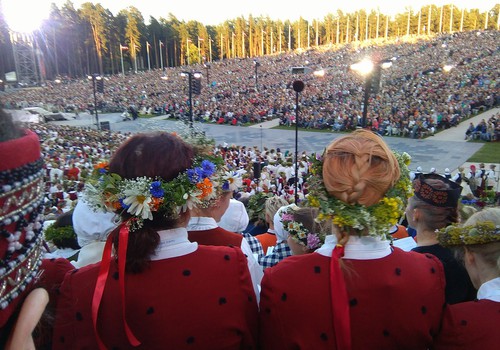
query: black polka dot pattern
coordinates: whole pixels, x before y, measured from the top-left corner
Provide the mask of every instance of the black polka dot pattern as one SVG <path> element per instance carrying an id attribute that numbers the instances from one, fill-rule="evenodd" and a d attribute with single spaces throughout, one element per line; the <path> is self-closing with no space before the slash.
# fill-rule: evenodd
<path id="1" fill-rule="evenodd" d="M 460 323 L 461 326 L 466 326 L 467 324 L 467 320 L 461 320 Z"/>
<path id="2" fill-rule="evenodd" d="M 349 303 L 351 307 L 354 306 L 355 306 L 359 303 L 358 302 L 356 298 L 354 298 L 350 300 Z"/>
<path id="3" fill-rule="evenodd" d="M 321 333 L 320 338 L 322 339 L 320 340 L 327 341 L 328 339 L 328 337 L 326 333 Z"/>
<path id="4" fill-rule="evenodd" d="M 189 337 L 186 339 L 186 343 L 189 344 L 193 344 L 195 340 L 195 338 L 191 336 L 192 337 Z"/>
<path id="5" fill-rule="evenodd" d="M 116 272 L 113 273 L 113 277 L 116 281 L 117 280 L 119 279 L 119 274 L 117 270 Z"/>
<path id="6" fill-rule="evenodd" d="M 59 340 L 61 343 L 65 343 L 65 337 L 63 336 L 61 336 Z"/>
<path id="7" fill-rule="evenodd" d="M 82 316 L 81 312 L 76 312 L 76 316 L 75 314 L 76 320 L 81 321 L 83 320 L 83 316 Z"/>
<path id="8" fill-rule="evenodd" d="M 283 293 L 281 297 L 282 302 L 283 301 L 286 301 L 287 299 L 287 294 L 285 293 Z"/>
<path id="9" fill-rule="evenodd" d="M 230 260 L 230 256 L 226 254 L 225 256 L 224 254 L 224 258 L 227 262 L 228 261 Z"/>
<path id="10" fill-rule="evenodd" d="M 184 270 L 183 272 L 183 276 L 187 276 L 186 277 L 191 275 L 191 271 L 189 270 Z"/>
<path id="11" fill-rule="evenodd" d="M 249 302 L 253 302 L 253 297 L 252 296 L 248 296 L 248 300 Z"/>
<path id="12" fill-rule="evenodd" d="M 270 308 L 266 308 L 265 311 L 268 315 L 269 314 L 271 313 L 271 309 Z"/>
<path id="13" fill-rule="evenodd" d="M 314 272 L 318 274 L 322 271 L 321 270 L 320 266 L 315 266 L 314 268 Z"/>
<path id="14" fill-rule="evenodd" d="M 223 305 L 227 303 L 227 301 L 225 297 L 220 297 L 219 300 L 219 305 Z"/>
<path id="15" fill-rule="evenodd" d="M 387 330 L 383 330 L 383 333 L 384 337 L 389 337 L 390 335 L 389 331 Z"/>
<path id="16" fill-rule="evenodd" d="M 425 314 L 427 313 L 427 308 L 424 306 L 422 306 L 421 309 L 422 314 L 426 315 Z"/>
<path id="17" fill-rule="evenodd" d="M 154 309 L 153 307 L 149 307 L 146 312 L 147 315 L 150 315 L 154 313 Z"/>
<path id="18" fill-rule="evenodd" d="M 402 275 L 401 274 L 401 269 L 400 268 L 396 268 L 395 270 L 395 274 L 398 276 Z"/>
<path id="19" fill-rule="evenodd" d="M 431 271 L 432 274 L 435 274 L 436 272 L 435 268 L 433 266 L 430 271 Z"/>

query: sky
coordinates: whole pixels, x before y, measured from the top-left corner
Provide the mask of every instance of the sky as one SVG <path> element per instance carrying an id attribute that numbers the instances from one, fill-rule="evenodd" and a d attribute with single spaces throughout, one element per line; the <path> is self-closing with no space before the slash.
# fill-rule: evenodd
<path id="1" fill-rule="evenodd" d="M 472 8 L 478 8 L 483 11 L 492 8 L 499 0 L 393 0 L 356 0 L 346 1 L 324 0 L 309 0 L 305 1 L 293 0 L 174 0 L 167 1 L 155 0 L 103 0 L 97 1 L 91 0 L 90 2 L 99 3 L 116 15 L 119 11 L 129 6 L 135 6 L 143 15 L 147 23 L 151 15 L 157 19 L 161 17 L 166 18 L 170 12 L 182 21 L 196 20 L 206 25 L 215 25 L 240 16 L 247 18 L 250 13 L 255 17 L 262 15 L 268 16 L 272 19 L 284 19 L 297 20 L 301 15 L 305 20 L 321 19 L 329 13 L 335 13 L 337 9 L 350 12 L 363 8 L 370 9 L 379 8 L 382 13 L 392 14 L 404 12 L 409 5 L 414 9 L 431 3 L 438 5 L 453 3 L 459 7 Z M 0 0 L 6 19 L 11 27 L 18 26 L 17 22 L 35 25 L 47 16 L 51 3 L 55 3 L 60 9 L 67 0 Z M 73 0 L 74 7 L 78 9 L 82 3 L 90 0 Z M 21 28 L 12 28 L 18 30 Z"/>

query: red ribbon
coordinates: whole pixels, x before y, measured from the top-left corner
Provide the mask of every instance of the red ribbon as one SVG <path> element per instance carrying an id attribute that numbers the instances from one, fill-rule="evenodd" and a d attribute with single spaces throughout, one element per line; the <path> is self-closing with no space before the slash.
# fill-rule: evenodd
<path id="1" fill-rule="evenodd" d="M 92 300 L 92 319 L 94 328 L 94 332 L 98 345 L 101 350 L 105 350 L 106 348 L 100 337 L 97 327 L 97 320 L 99 308 L 101 303 L 107 278 L 109 273 L 112 255 L 112 238 L 110 234 L 107 240 L 105 246 L 98 276 Z M 122 314 L 124 327 L 129 343 L 133 346 L 137 346 L 141 344 L 139 340 L 134 335 L 127 323 L 126 318 L 125 287 L 125 275 L 126 255 L 128 244 L 128 239 L 129 231 L 127 223 L 123 223 L 121 227 L 119 233 L 118 265 L 120 293 L 122 302 Z"/>
<path id="2" fill-rule="evenodd" d="M 330 278 L 332 310 L 333 321 L 336 343 L 336 348 L 340 350 L 351 350 L 351 345 L 350 312 L 349 307 L 347 291 L 342 271 L 340 267 L 340 260 L 344 255 L 344 246 L 338 245 L 332 251 Z"/>

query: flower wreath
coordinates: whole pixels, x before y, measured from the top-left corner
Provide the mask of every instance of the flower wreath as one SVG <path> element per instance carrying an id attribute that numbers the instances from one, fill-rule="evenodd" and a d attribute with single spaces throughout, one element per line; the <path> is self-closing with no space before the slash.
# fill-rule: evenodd
<path id="1" fill-rule="evenodd" d="M 293 240 L 299 244 L 304 246 L 309 249 L 314 250 L 320 247 L 324 242 L 325 234 L 321 233 L 312 233 L 301 223 L 294 220 L 293 209 L 289 209 L 282 212 L 281 215 L 281 222 L 283 223 L 283 227 L 290 235 Z"/>
<path id="2" fill-rule="evenodd" d="M 483 222 L 479 222 L 474 225 L 470 225 L 461 227 L 456 224 L 448 226 L 437 231 L 437 236 L 440 243 L 444 246 L 455 246 L 470 245 L 483 244 L 500 241 L 500 225 L 496 225 L 490 221 Z"/>
<path id="3" fill-rule="evenodd" d="M 407 152 L 400 153 L 393 151 L 400 168 L 400 178 L 378 203 L 368 207 L 359 204 L 351 205 L 329 195 L 323 183 L 323 156 L 311 158 L 311 175 L 308 181 L 310 190 L 307 199 L 308 205 L 319 208 L 318 220 L 323 221 L 331 219 L 335 225 L 341 229 L 347 229 L 352 228 L 360 231 L 367 230 L 371 236 L 378 236 L 390 239 L 389 230 L 391 226 L 395 225 L 404 212 L 408 198 L 412 197 L 413 190 L 408 167 L 411 161 L 411 157 Z"/>
<path id="4" fill-rule="evenodd" d="M 221 166 L 223 162 L 222 158 L 213 156 L 204 156 L 204 158 L 194 158 L 193 167 L 180 174 L 174 180 L 166 181 L 160 178 L 140 177 L 133 179 L 123 179 L 119 174 L 109 173 L 109 164 L 103 161 L 94 166 L 93 174 L 85 187 L 85 195 L 90 206 L 94 209 L 120 213 L 125 211 L 134 217 L 128 221 L 129 228 L 132 232 L 142 227 L 145 220 L 153 220 L 153 212 L 164 212 L 166 217 L 175 219 L 182 212 L 195 206 L 202 207 L 207 207 L 218 197 L 218 191 L 231 191 L 236 190 L 239 182 L 237 174 L 224 172 Z"/>

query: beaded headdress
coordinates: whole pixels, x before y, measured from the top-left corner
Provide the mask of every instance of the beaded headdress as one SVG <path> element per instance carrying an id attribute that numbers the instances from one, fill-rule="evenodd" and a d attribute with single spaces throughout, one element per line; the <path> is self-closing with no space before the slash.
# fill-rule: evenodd
<path id="1" fill-rule="evenodd" d="M 0 143 L 0 154 L 2 158 L 0 165 L 0 303 L 0 328 L 5 324 L 26 292 L 29 284 L 36 278 L 42 257 L 42 217 L 44 193 L 43 171 L 43 159 L 41 158 L 40 143 L 36 134 L 26 129 L 23 136 L 19 138 Z"/>
<path id="2" fill-rule="evenodd" d="M 457 207 L 460 196 L 461 195 L 462 187 L 455 182 L 437 174 L 425 174 L 416 178 L 413 182 L 414 196 L 431 205 L 441 207 Z M 433 186 L 425 180 L 434 179 L 442 181 L 450 187 L 447 189 L 440 189 Z"/>

